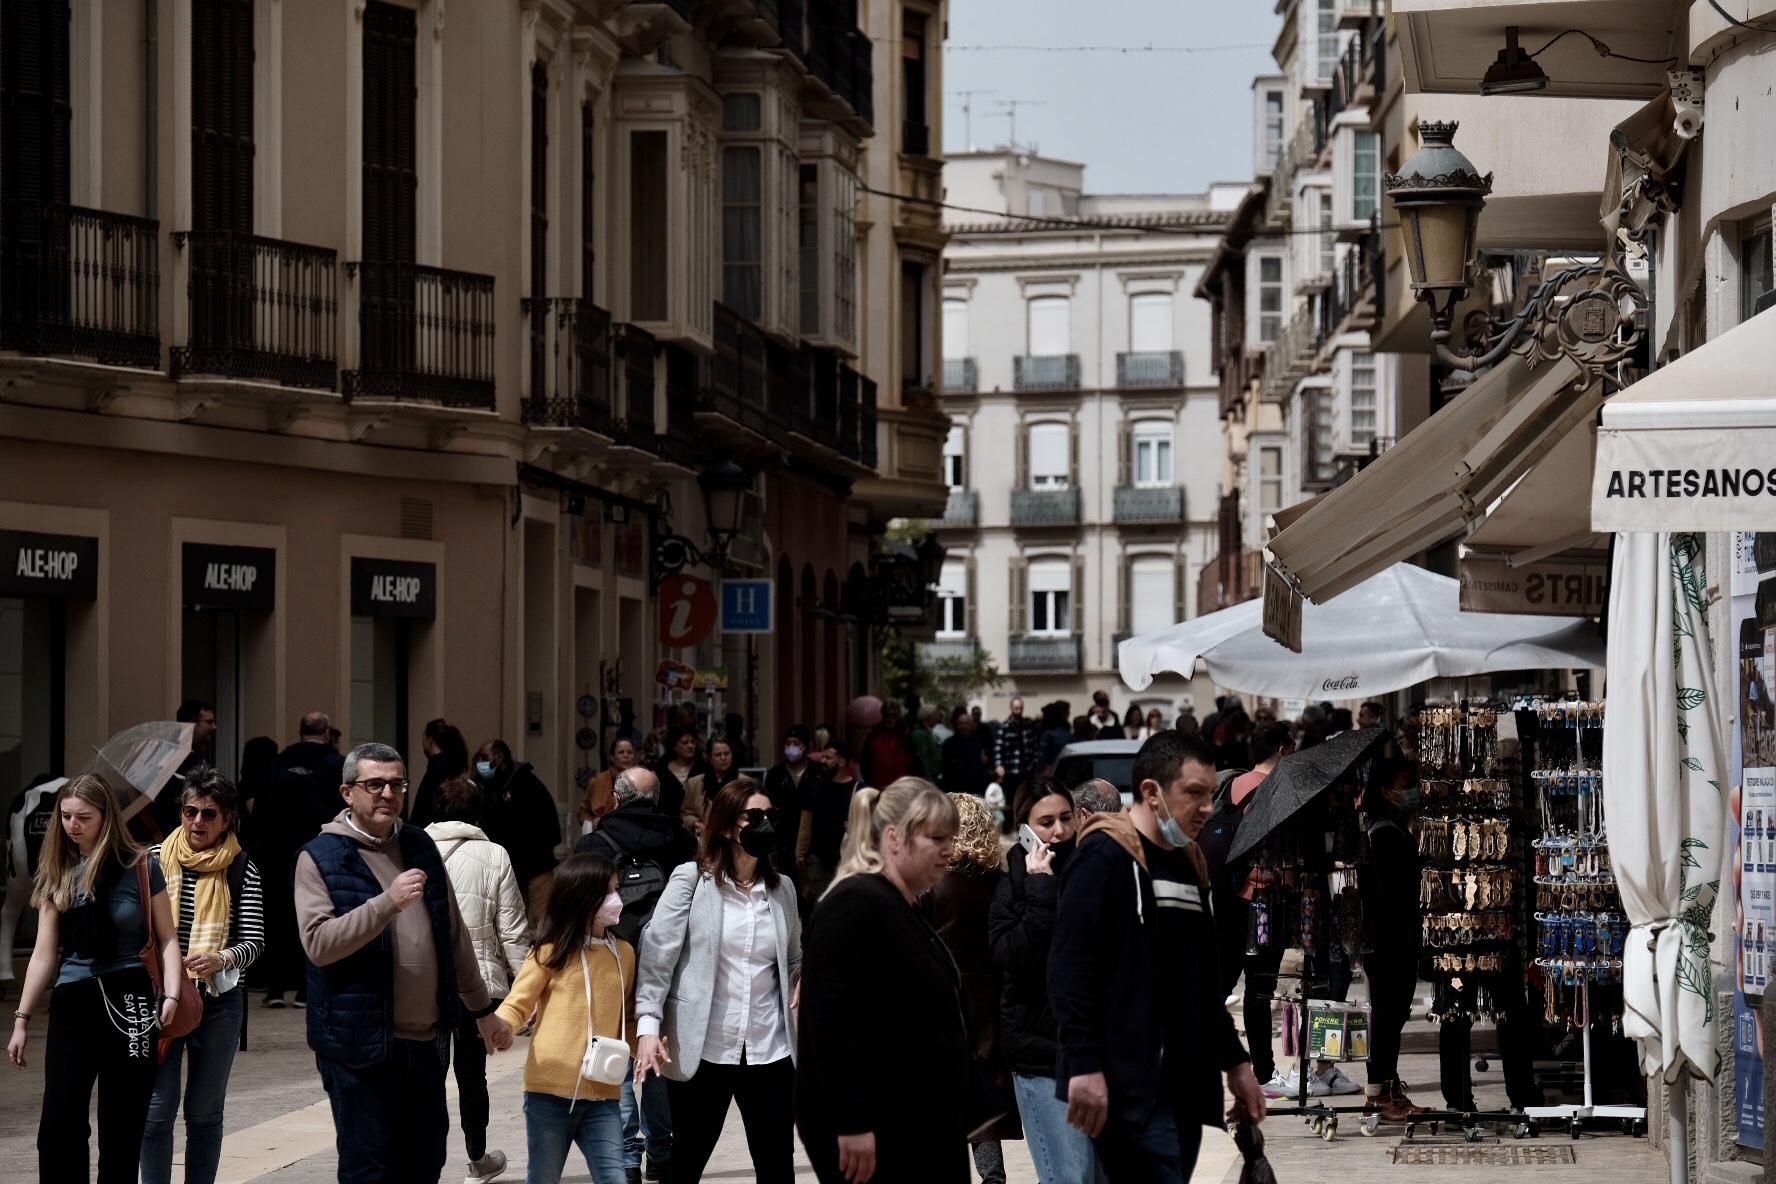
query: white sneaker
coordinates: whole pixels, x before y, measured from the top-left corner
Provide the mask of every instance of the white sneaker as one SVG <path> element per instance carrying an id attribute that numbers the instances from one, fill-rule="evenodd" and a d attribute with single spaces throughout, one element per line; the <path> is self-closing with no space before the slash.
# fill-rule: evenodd
<path id="1" fill-rule="evenodd" d="M 508 1162 L 507 1157 L 502 1151 L 490 1150 L 479 1159 L 469 1162 L 464 1184 L 480 1184 L 494 1179 L 505 1172 Z"/>
<path id="2" fill-rule="evenodd" d="M 1275 1070 L 1269 1080 L 1261 1085 L 1262 1092 L 1269 1098 L 1277 1098 L 1286 1097 L 1293 1093 L 1297 1088 L 1296 1084 L 1292 1079 L 1284 1077 L 1280 1070 Z"/>
<path id="3" fill-rule="evenodd" d="M 1348 1095 L 1362 1092 L 1362 1087 L 1344 1075 L 1334 1063 L 1322 1074 L 1316 1072 L 1310 1080 L 1310 1094 L 1316 1093 L 1314 1086 L 1323 1086 L 1321 1092 L 1334 1095 Z"/>

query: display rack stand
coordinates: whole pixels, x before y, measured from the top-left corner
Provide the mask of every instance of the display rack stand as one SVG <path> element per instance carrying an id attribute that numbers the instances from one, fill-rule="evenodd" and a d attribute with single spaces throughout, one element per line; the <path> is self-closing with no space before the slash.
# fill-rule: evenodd
<path id="1" fill-rule="evenodd" d="M 1572 1138 L 1577 1138 L 1586 1130 L 1595 1128 L 1601 1133 L 1607 1128 L 1602 1124 L 1614 1124 L 1619 1133 L 1640 1136 L 1646 1133 L 1646 1110 L 1645 1106 L 1605 1105 L 1594 1104 L 1591 1068 L 1591 1025 L 1587 1022 L 1581 1029 L 1583 1060 L 1583 1084 L 1582 1103 L 1527 1108 L 1525 1114 L 1538 1122 L 1551 1121 L 1565 1123 Z"/>

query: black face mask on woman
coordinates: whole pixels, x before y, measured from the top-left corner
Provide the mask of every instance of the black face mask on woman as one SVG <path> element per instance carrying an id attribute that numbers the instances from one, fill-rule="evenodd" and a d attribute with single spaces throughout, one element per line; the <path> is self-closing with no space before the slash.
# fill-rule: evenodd
<path id="1" fill-rule="evenodd" d="M 1049 847 L 1053 860 L 1057 863 L 1063 860 L 1073 852 L 1077 841 L 1076 837 L 1069 838 L 1051 843 Z"/>
<path id="2" fill-rule="evenodd" d="M 750 825 L 739 832 L 738 841 L 744 851 L 755 858 L 763 858 L 774 852 L 776 845 L 775 829 L 771 821 L 765 820 Z"/>

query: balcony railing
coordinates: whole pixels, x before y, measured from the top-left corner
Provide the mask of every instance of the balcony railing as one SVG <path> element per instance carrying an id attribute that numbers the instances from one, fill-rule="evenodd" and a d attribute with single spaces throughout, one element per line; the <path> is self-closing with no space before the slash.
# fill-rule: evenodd
<path id="1" fill-rule="evenodd" d="M 1030 392 L 1076 390 L 1080 387 L 1080 363 L 1078 354 L 1022 355 L 1014 357 L 1014 390 Z"/>
<path id="2" fill-rule="evenodd" d="M 1114 521 L 1122 525 L 1177 524 L 1185 520 L 1184 491 L 1182 487 L 1150 488 L 1123 486 L 1114 491 Z"/>
<path id="3" fill-rule="evenodd" d="M 767 336 L 758 326 L 729 307 L 718 302 L 714 310 L 714 355 L 708 373 L 709 385 L 700 393 L 699 410 L 722 416 L 759 434 L 768 434 L 771 426 L 766 413 L 767 357 Z"/>
<path id="4" fill-rule="evenodd" d="M 944 513 L 941 518 L 934 520 L 931 524 L 934 528 L 947 529 L 973 528 L 978 522 L 978 493 L 973 490 L 953 489 L 949 491 Z"/>
<path id="5" fill-rule="evenodd" d="M 1081 639 L 1075 635 L 1025 635 L 1011 637 L 1009 641 L 1008 670 L 1013 673 L 1036 674 L 1077 674 L 1081 668 Z"/>
<path id="6" fill-rule="evenodd" d="M 1281 335 L 1265 349 L 1261 397 L 1268 401 L 1280 400 L 1288 394 L 1296 380 L 1308 373 L 1322 337 L 1319 315 L 1313 302 L 1303 302 Z"/>
<path id="7" fill-rule="evenodd" d="M 842 455 L 852 459 L 860 459 L 859 435 L 860 407 L 860 375 L 853 367 L 842 364 L 839 368 L 839 449 Z"/>
<path id="8" fill-rule="evenodd" d="M 74 206 L 11 200 L 0 203 L 0 347 L 29 354 L 88 358 L 103 364 L 158 370 L 160 364 L 158 223 L 153 220 Z"/>
<path id="9" fill-rule="evenodd" d="M 702 367 L 702 362 L 696 353 L 682 345 L 668 344 L 662 351 L 665 363 L 666 430 L 658 436 L 661 454 L 687 467 L 694 467 L 699 455 L 695 426 L 695 414 Z"/>
<path id="10" fill-rule="evenodd" d="M 1117 386 L 1124 389 L 1159 388 L 1176 388 L 1184 386 L 1184 357 L 1180 350 L 1117 353 Z"/>
<path id="11" fill-rule="evenodd" d="M 971 636 L 955 638 L 940 638 L 919 644 L 919 652 L 922 663 L 928 666 L 942 662 L 967 663 L 972 661 L 978 645 L 977 639 Z"/>
<path id="12" fill-rule="evenodd" d="M 867 34 L 835 5 L 817 4 L 809 8 L 805 60 L 811 72 L 858 116 L 867 122 L 873 122 L 873 44 Z"/>
<path id="13" fill-rule="evenodd" d="M 837 451 L 839 442 L 839 359 L 831 351 L 814 351 L 812 366 L 812 434 L 815 441 Z"/>
<path id="14" fill-rule="evenodd" d="M 170 373 L 176 378 L 191 374 L 211 374 L 271 382 L 290 387 L 333 389 L 337 383 L 337 272 L 336 251 L 228 231 L 194 231 L 175 236 L 175 243 L 188 254 L 189 344 L 169 351 Z"/>
<path id="15" fill-rule="evenodd" d="M 767 338 L 766 353 L 766 414 L 770 425 L 781 430 L 784 426 L 792 427 L 798 422 L 806 422 L 810 406 L 811 387 L 807 355 L 800 348 L 790 348 L 771 338 Z"/>
<path id="16" fill-rule="evenodd" d="M 1015 489 L 1011 491 L 1010 517 L 1012 526 L 1034 527 L 1057 526 L 1077 526 L 1080 520 L 1081 506 L 1080 490 L 1073 489 Z"/>
<path id="17" fill-rule="evenodd" d="M 532 387 L 523 409 L 525 421 L 539 426 L 577 428 L 608 437 L 612 428 L 612 351 L 610 314 L 590 301 L 579 298 L 524 299 L 523 308 L 529 324 L 532 347 Z"/>
<path id="18" fill-rule="evenodd" d="M 633 324 L 621 323 L 615 327 L 613 334 L 616 357 L 622 367 L 618 396 L 613 401 L 612 437 L 633 447 L 652 450 L 657 447 L 655 406 L 656 400 L 656 341 L 651 333 Z"/>
<path id="19" fill-rule="evenodd" d="M 402 262 L 365 261 L 347 265 L 348 275 L 357 272 L 359 290 L 359 368 L 342 374 L 342 389 L 347 398 L 380 397 L 421 399 L 456 408 L 495 409 L 495 328 L 494 277 Z"/>
<path id="20" fill-rule="evenodd" d="M 942 380 L 945 391 L 952 393 L 971 393 L 979 390 L 978 365 L 975 358 L 952 358 L 943 360 Z"/>

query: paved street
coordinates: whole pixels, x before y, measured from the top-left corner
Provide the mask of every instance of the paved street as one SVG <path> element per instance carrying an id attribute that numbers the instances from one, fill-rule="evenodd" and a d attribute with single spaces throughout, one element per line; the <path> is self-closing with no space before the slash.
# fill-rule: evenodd
<path id="1" fill-rule="evenodd" d="M 334 1179 L 333 1131 L 327 1103 L 304 1042 L 302 1012 L 261 1010 L 255 997 L 251 1015 L 250 1050 L 238 1057 L 231 1085 L 221 1183 L 263 1180 L 300 1184 L 323 1184 Z M 1349 1122 L 1330 1145 L 1312 1134 L 1297 1117 L 1278 1115 L 1265 1125 L 1269 1156 L 1284 1184 L 1308 1179 L 1335 1180 L 1342 1184 L 1390 1181 L 1409 1184 L 1434 1171 L 1438 1180 L 1480 1180 L 1495 1177 L 1498 1167 L 1394 1165 L 1388 1153 L 1400 1143 L 1399 1131 L 1364 1139 Z M 1549 1184 L 1576 1184 L 1606 1176 L 1614 1184 L 1667 1184 L 1664 1158 L 1644 1141 L 1615 1137 L 1588 1138 L 1575 1145 L 1564 1137 L 1545 1136 L 1532 1144 L 1505 1140 L 1502 1146 L 1542 1149 L 1574 1148 L 1574 1164 L 1519 1167 L 1515 1174 Z M 33 1065 L 26 1071 L 0 1073 L 0 1112 L 11 1117 L 0 1137 L 0 1160 L 33 1174 L 35 1124 L 41 1090 L 41 1026 L 36 1027 Z M 525 1160 L 521 1094 L 523 1042 L 510 1053 L 495 1058 L 489 1067 L 495 1114 L 490 1143 L 511 1156 L 510 1181 L 522 1180 Z M 743 1181 L 752 1175 L 737 1112 L 705 1177 L 711 1180 Z M 1234 1184 L 1238 1177 L 1236 1153 L 1226 1136 L 1209 1131 L 1195 1180 L 1199 1184 Z M 1435 1073 L 1435 1028 L 1416 1020 L 1408 1029 L 1404 1068 L 1413 1082 L 1427 1082 Z M 1007 1143 L 1005 1150 L 1010 1184 L 1034 1184 L 1035 1176 L 1023 1143 Z M 1496 1059 L 1478 1080 L 1481 1105 L 1503 1104 L 1503 1087 Z M 1425 1084 L 1411 1090 L 1422 1104 L 1437 1101 L 1435 1085 Z M 567 1181 L 587 1181 L 583 1160 L 568 1163 Z M 451 1182 L 462 1151 L 453 1131 Z M 800 1157 L 798 1179 L 814 1179 Z M 1361 1067 L 1352 1066 L 1352 1077 L 1361 1081 Z"/>

